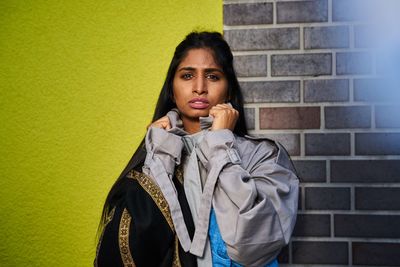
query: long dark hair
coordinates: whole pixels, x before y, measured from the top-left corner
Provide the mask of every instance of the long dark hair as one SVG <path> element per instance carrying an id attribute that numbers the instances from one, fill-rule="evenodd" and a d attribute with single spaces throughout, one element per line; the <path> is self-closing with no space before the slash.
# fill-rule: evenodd
<path id="1" fill-rule="evenodd" d="M 166 76 L 166 78 L 160 93 L 152 120 L 153 122 L 166 115 L 167 112 L 176 107 L 173 95 L 173 79 L 178 66 L 188 53 L 189 50 L 203 48 L 210 49 L 216 62 L 223 70 L 228 82 L 228 91 L 229 101 L 232 105 L 239 113 L 239 117 L 234 130 L 235 135 L 243 136 L 247 134 L 247 130 L 245 121 L 243 105 L 243 99 L 233 65 L 233 56 L 229 46 L 220 33 L 216 32 L 192 32 L 177 46 Z M 99 227 L 99 232 L 101 232 L 110 207 L 113 205 L 112 201 L 121 189 L 120 183 L 123 177 L 125 177 L 130 170 L 134 169 L 140 171 L 143 165 L 146 154 L 144 138 L 125 168 L 122 172 L 117 180 L 112 187 L 106 199 L 103 210 L 101 221 Z"/>

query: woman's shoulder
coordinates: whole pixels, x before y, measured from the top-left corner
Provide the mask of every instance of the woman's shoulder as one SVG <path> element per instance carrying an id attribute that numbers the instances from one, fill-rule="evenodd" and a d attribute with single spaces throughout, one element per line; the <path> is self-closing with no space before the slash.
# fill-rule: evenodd
<path id="1" fill-rule="evenodd" d="M 264 159 L 272 160 L 273 162 L 293 171 L 295 170 L 293 164 L 287 151 L 282 144 L 278 142 L 268 138 L 262 137 L 255 137 L 247 135 L 242 137 L 238 136 L 236 138 L 236 142 L 239 154 L 244 155 L 251 155 L 247 158 L 250 160 L 256 160 L 256 161 Z"/>
<path id="2" fill-rule="evenodd" d="M 274 154 L 278 152 L 279 148 L 281 145 L 277 142 L 271 139 L 266 138 L 262 137 L 257 137 L 246 135 L 244 136 L 235 136 L 236 142 L 236 146 L 240 149 L 238 150 L 256 151 L 254 150 L 258 151 L 261 149 L 262 152 L 268 154 Z"/>
<path id="3" fill-rule="evenodd" d="M 110 205 L 116 207 L 125 207 L 131 216 L 139 217 L 143 214 L 147 214 L 151 213 L 156 214 L 160 214 L 166 221 L 171 229 L 173 229 L 173 224 L 168 205 L 161 190 L 154 180 L 150 177 L 142 172 L 132 169 L 120 180 L 117 192 L 111 201 Z"/>

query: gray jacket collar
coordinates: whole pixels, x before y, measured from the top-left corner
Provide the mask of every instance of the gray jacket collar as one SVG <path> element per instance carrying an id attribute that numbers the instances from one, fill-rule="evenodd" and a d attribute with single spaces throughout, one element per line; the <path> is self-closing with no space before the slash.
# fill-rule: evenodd
<path id="1" fill-rule="evenodd" d="M 183 125 L 183 123 L 180 117 L 179 111 L 175 108 L 174 108 L 165 115 L 169 118 L 171 124 L 171 128 L 168 132 L 181 136 L 188 135 L 188 133 L 184 130 Z M 213 122 L 213 117 L 211 116 L 207 116 L 209 117 L 201 117 L 199 118 L 200 122 L 200 129 L 203 130 L 207 130 L 211 127 Z"/>

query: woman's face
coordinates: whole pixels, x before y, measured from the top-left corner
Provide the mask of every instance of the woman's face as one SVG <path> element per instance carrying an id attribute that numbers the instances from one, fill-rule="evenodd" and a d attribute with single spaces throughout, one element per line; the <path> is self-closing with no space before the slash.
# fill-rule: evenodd
<path id="1" fill-rule="evenodd" d="M 228 98 L 228 82 L 222 69 L 215 61 L 212 52 L 208 49 L 201 48 L 199 49 L 193 49 L 189 50 L 187 55 L 178 66 L 173 81 L 173 90 L 174 98 L 177 107 L 180 112 L 183 123 L 190 121 L 198 121 L 198 117 L 204 117 L 209 115 L 209 110 L 214 106 L 226 102 Z"/>

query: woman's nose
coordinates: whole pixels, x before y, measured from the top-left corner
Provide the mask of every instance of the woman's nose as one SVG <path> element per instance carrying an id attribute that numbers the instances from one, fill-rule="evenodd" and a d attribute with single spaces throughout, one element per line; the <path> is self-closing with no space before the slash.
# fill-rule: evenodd
<path id="1" fill-rule="evenodd" d="M 203 94 L 207 93 L 207 82 L 205 77 L 198 77 L 195 81 L 193 85 L 193 92 L 194 92 L 200 95 Z"/>

